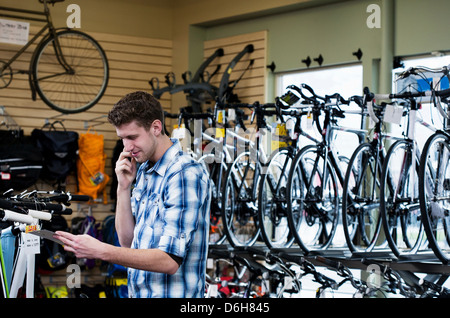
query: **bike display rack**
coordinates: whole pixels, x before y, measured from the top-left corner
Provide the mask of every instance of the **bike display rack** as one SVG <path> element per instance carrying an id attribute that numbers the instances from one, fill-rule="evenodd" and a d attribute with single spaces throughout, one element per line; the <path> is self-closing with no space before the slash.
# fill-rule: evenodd
<path id="1" fill-rule="evenodd" d="M 274 248 L 270 249 L 263 245 L 257 245 L 250 247 L 243 246 L 241 247 L 233 247 L 226 244 L 220 245 L 209 245 L 209 257 L 214 259 L 220 257 L 226 252 L 255 260 L 264 260 L 260 255 L 267 253 L 271 253 L 279 255 L 286 254 L 304 258 L 317 266 L 326 266 L 320 259 L 320 257 L 331 260 L 340 262 L 349 268 L 361 270 L 367 270 L 369 263 L 380 263 L 388 266 L 394 270 L 415 273 L 419 273 L 445 275 L 450 275 L 450 266 L 446 265 L 439 261 L 432 252 L 422 253 L 397 258 L 390 250 L 384 250 L 362 253 L 352 253 L 345 249 L 338 249 L 316 250 L 306 254 L 299 248 L 292 247 L 290 248 Z M 258 255 L 251 251 L 259 250 Z"/>

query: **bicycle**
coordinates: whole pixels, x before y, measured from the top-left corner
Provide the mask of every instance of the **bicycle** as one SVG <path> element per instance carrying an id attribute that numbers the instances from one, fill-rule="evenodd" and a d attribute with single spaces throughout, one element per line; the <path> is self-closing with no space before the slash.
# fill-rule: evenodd
<path id="1" fill-rule="evenodd" d="M 429 244 L 437 258 L 445 264 L 448 264 L 450 257 L 450 222 L 449 213 L 450 209 L 448 204 L 449 200 L 450 180 L 448 165 L 450 158 L 449 148 L 450 136 L 448 129 L 449 113 L 448 106 L 450 102 L 450 89 L 440 90 L 435 90 L 431 85 L 431 92 L 422 92 L 426 96 L 430 96 L 435 107 L 441 115 L 443 120 L 443 128 L 437 131 L 426 140 L 420 160 L 419 179 L 419 200 L 422 219 Z M 447 66 L 439 69 L 432 69 L 421 67 L 409 69 L 408 73 L 419 75 L 424 71 L 443 74 L 441 80 L 445 77 L 449 78 L 449 70 Z M 431 180 L 426 176 L 430 166 Z M 442 107 L 442 103 L 447 104 L 446 108 Z"/>
<path id="2" fill-rule="evenodd" d="M 216 258 L 216 265 L 218 261 L 224 261 L 233 266 L 234 276 L 224 278 L 220 272 L 220 268 L 216 266 L 215 278 L 208 278 L 209 289 L 206 292 L 206 296 L 210 297 L 225 298 L 249 298 L 270 297 L 271 289 L 270 280 L 280 281 L 283 272 L 275 269 L 272 269 L 249 257 L 238 255 L 237 251 L 219 250 L 214 250 L 210 253 Z M 211 287 L 217 285 L 217 293 L 216 288 Z M 224 289 L 218 287 L 226 287 Z"/>
<path id="3" fill-rule="evenodd" d="M 290 232 L 287 208 L 287 191 L 288 177 L 294 157 L 299 149 L 300 141 L 301 136 L 316 143 L 320 142 L 305 131 L 301 126 L 301 120 L 304 116 L 309 114 L 309 111 L 289 108 L 300 100 L 289 91 L 287 93 L 276 99 L 275 105 L 278 109 L 280 123 L 276 123 L 275 136 L 278 130 L 279 134 L 274 141 L 275 147 L 264 167 L 265 173 L 263 174 L 259 183 L 258 200 L 258 220 L 262 239 L 269 248 L 276 247 L 276 248 L 289 247 L 294 243 L 295 238 Z M 288 121 L 294 121 L 292 130 L 288 132 L 287 125 Z"/>
<path id="4" fill-rule="evenodd" d="M 407 103 L 402 107 L 402 111 L 406 118 L 405 129 L 403 133 L 404 138 L 396 141 L 390 146 L 387 152 L 381 175 L 380 194 L 380 210 L 384 232 L 390 248 L 396 257 L 415 254 L 428 248 L 420 211 L 420 207 L 418 193 L 419 189 L 418 182 L 420 156 L 421 152 L 415 138 L 416 122 L 433 131 L 437 131 L 433 126 L 421 120 L 415 120 L 419 105 L 415 99 L 415 94 L 406 92 L 398 94 L 389 94 L 389 99 L 406 99 Z M 427 180 L 431 177 L 431 167 L 428 165 Z M 384 97 L 375 94 L 374 98 Z"/>
<path id="5" fill-rule="evenodd" d="M 417 104 L 416 99 L 429 97 L 445 122 L 449 119 L 438 98 L 447 105 L 450 90 L 436 90 L 432 83 L 429 83 L 430 91 L 421 91 L 382 95 L 371 95 L 371 97 L 382 99 L 408 99 L 412 106 L 410 112 L 409 125 L 406 139 L 395 142 L 391 147 L 387 155 L 382 180 L 380 202 L 385 232 L 390 247 L 396 256 L 415 253 L 421 248 L 431 248 L 437 257 L 445 263 L 448 258 L 440 251 L 449 241 L 446 221 L 445 194 L 437 192 L 445 190 L 445 171 L 439 169 L 446 166 L 445 155 L 441 156 L 445 146 L 446 122 L 443 129 L 438 129 L 420 119 L 417 121 L 434 132 L 426 141 L 421 155 L 414 140 L 414 124 L 416 120 Z M 444 77 L 448 77 L 449 72 L 447 67 L 439 69 L 431 69 L 423 67 L 411 68 L 399 75 L 399 78 L 406 78 L 412 75 L 419 75 L 428 83 L 426 76 L 422 75 L 423 72 L 442 73 L 439 83 Z M 393 162 L 392 158 L 399 149 L 400 151 L 400 169 L 393 168 L 391 169 L 387 166 Z M 397 219 L 400 223 L 401 232 L 396 231 Z M 412 164 L 413 153 L 415 153 L 415 165 Z M 425 229 L 426 237 L 422 234 Z M 400 173 L 394 171 L 399 169 Z M 441 177 L 441 181 L 436 181 Z"/>
<path id="6" fill-rule="evenodd" d="M 40 242 L 39 237 L 32 234 L 38 232 L 48 239 L 54 239 L 41 229 L 41 221 L 47 222 L 51 221 L 53 215 L 69 215 L 73 212 L 68 206 L 71 201 L 89 201 L 89 197 L 84 195 L 71 195 L 70 193 L 41 191 L 31 191 L 22 193 L 18 195 L 10 196 L 0 199 L 0 220 L 9 223 L 10 227 L 5 231 L 10 231 L 12 240 L 5 249 L 8 255 L 4 255 L 0 246 L 1 265 L 0 280 L 2 284 L 2 290 L 4 298 L 17 298 L 19 289 L 24 283 L 26 276 L 25 289 L 27 298 L 34 298 L 35 269 L 35 255 L 40 253 Z M 15 252 L 15 236 L 19 242 L 17 244 L 18 248 Z M 13 261 L 14 254 L 17 254 L 14 260 Z"/>
<path id="7" fill-rule="evenodd" d="M 388 294 L 398 294 L 405 298 L 416 298 L 419 292 L 412 286 L 407 283 L 398 272 L 386 265 L 384 265 L 377 261 L 366 259 L 362 259 L 361 262 L 366 265 L 371 269 L 370 274 L 374 279 L 369 282 L 370 276 L 366 283 L 369 289 L 369 296 L 374 297 L 378 297 L 382 296 L 387 298 Z"/>
<path id="8" fill-rule="evenodd" d="M 252 104 L 226 104 L 220 107 L 233 108 L 248 108 L 253 110 L 251 121 L 252 123 L 256 116 L 256 130 L 249 133 L 255 136 L 255 141 L 251 138 L 240 138 L 240 142 L 237 143 L 238 153 L 233 162 L 228 166 L 223 190 L 222 205 L 222 216 L 228 240 L 232 246 L 250 246 L 256 243 L 260 233 L 260 227 L 258 223 L 258 186 L 263 173 L 265 173 L 264 167 L 268 159 L 262 143 L 262 135 L 266 133 L 270 128 L 266 122 L 265 117 L 277 115 L 278 111 L 273 103 L 263 104 L 256 102 Z"/>
<path id="9" fill-rule="evenodd" d="M 270 248 L 275 247 L 288 247 L 293 244 L 294 238 L 290 234 L 287 217 L 287 201 L 286 197 L 287 181 L 287 176 L 290 169 L 291 163 L 297 149 L 297 139 L 293 140 L 282 141 L 282 147 L 275 149 L 269 157 L 267 162 L 264 166 L 265 173 L 262 174 L 258 187 L 258 220 L 261 236 L 266 245 Z M 282 130 L 281 136 L 286 138 L 286 124 L 282 117 L 285 115 L 293 115 L 298 112 L 292 111 L 280 110 L 282 124 L 278 124 L 277 130 Z M 300 125 L 300 120 L 296 120 L 294 131 L 298 133 Z"/>
<path id="10" fill-rule="evenodd" d="M 17 12 L 32 15 L 33 17 L 11 14 L 1 13 L 0 16 L 31 20 L 46 23 L 43 27 L 18 51 L 7 61 L 0 61 L 0 88 L 7 88 L 13 79 L 13 74 L 27 74 L 33 100 L 36 100 L 36 93 L 50 108 L 65 114 L 71 114 L 85 111 L 94 106 L 102 97 L 107 87 L 109 76 L 109 69 L 108 62 L 105 52 L 94 38 L 83 32 L 66 28 L 62 29 L 54 27 L 48 5 L 65 0 L 39 0 L 44 6 L 43 12 L 4 7 L 0 7 L 0 11 Z M 38 43 L 32 54 L 28 70 L 20 70 L 13 72 L 11 65 L 20 56 L 43 35 L 42 39 Z"/>
<path id="11" fill-rule="evenodd" d="M 339 184 L 344 184 L 344 179 L 341 164 L 346 164 L 346 159 L 338 155 L 332 146 L 331 138 L 333 129 L 343 130 L 356 134 L 361 140 L 365 134 L 365 130 L 340 127 L 336 126 L 337 118 L 344 117 L 345 112 L 340 109 L 339 104 L 347 104 L 353 101 L 360 104 L 361 98 L 353 95 L 347 102 L 338 94 L 324 97 L 318 96 L 307 84 L 302 84 L 300 88 L 294 85 L 288 87 L 299 93 L 307 105 L 302 107 L 309 107 L 318 130 L 321 134 L 322 138 L 315 143 L 304 147 L 299 150 L 292 162 L 287 181 L 287 212 L 290 231 L 296 242 L 306 254 L 314 250 L 324 250 L 331 245 L 338 226 L 340 201 Z M 321 127 L 319 117 L 323 112 L 325 116 Z M 308 90 L 312 96 L 306 96 L 301 89 Z M 355 114 L 362 114 L 359 110 Z"/>
<path id="12" fill-rule="evenodd" d="M 343 228 L 348 248 L 352 253 L 365 252 L 371 252 L 376 248 L 379 250 L 385 250 L 388 245 L 387 240 L 379 235 L 382 229 L 382 218 L 380 209 L 381 181 L 382 168 L 386 160 L 386 151 L 385 140 L 390 139 L 397 140 L 402 138 L 382 132 L 383 122 L 382 120 L 387 103 L 376 104 L 373 100 L 373 96 L 367 87 L 364 90 L 364 104 L 367 109 L 368 113 L 374 124 L 372 138 L 359 145 L 352 155 L 349 162 L 345 177 L 343 189 L 342 213 Z"/>
<path id="13" fill-rule="evenodd" d="M 320 285 L 315 292 L 315 298 L 332 298 L 328 294 L 331 290 L 331 293 L 338 289 L 344 282 L 343 280 L 342 284 L 318 271 L 314 264 L 302 256 L 294 255 L 288 252 L 280 252 L 276 255 L 284 261 L 294 264 L 298 265 L 303 273 L 297 278 L 300 279 L 307 275 L 312 275 L 313 279 L 312 281 Z"/>

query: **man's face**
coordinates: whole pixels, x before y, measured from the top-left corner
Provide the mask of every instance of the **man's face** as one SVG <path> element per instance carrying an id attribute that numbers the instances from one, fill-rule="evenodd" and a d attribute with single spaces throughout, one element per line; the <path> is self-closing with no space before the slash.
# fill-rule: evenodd
<path id="1" fill-rule="evenodd" d="M 137 162 L 142 163 L 148 160 L 156 162 L 152 160 L 156 150 L 157 142 L 155 135 L 152 133 L 153 129 L 146 130 L 144 127 L 137 124 L 135 120 L 130 123 L 124 124 L 116 128 L 117 136 L 122 139 L 124 146 L 124 151 L 130 153 L 130 157 L 134 157 Z"/>

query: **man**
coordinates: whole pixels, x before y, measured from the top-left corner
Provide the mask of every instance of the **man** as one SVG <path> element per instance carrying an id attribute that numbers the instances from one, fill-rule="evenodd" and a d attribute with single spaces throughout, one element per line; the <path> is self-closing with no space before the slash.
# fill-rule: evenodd
<path id="1" fill-rule="evenodd" d="M 139 91 L 127 95 L 114 105 L 108 115 L 108 121 L 115 126 L 118 137 L 123 140 L 124 148 L 117 161 L 115 170 L 118 180 L 116 218 L 116 228 L 121 247 L 109 245 L 99 241 L 88 235 L 74 235 L 64 232 L 57 232 L 55 237 L 64 242 L 66 250 L 81 258 L 96 258 L 128 267 L 129 297 L 202 297 L 204 292 L 205 276 L 208 242 L 210 193 L 210 182 L 206 173 L 198 163 L 189 156 L 183 153 L 177 140 L 169 138 L 164 132 L 163 110 L 159 102 L 150 94 Z"/>

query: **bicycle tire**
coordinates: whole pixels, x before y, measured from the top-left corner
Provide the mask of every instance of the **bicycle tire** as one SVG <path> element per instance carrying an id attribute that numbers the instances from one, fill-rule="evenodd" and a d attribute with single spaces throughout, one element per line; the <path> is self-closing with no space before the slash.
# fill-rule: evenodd
<path id="1" fill-rule="evenodd" d="M 34 88 L 42 100 L 51 108 L 65 114 L 82 113 L 97 104 L 105 92 L 109 78 L 109 66 L 105 52 L 96 40 L 87 34 L 79 31 L 69 29 L 56 32 L 56 37 L 61 49 L 65 61 L 74 73 L 66 71 L 58 56 L 55 52 L 55 37 L 49 36 L 38 45 L 31 61 L 31 81 Z"/>
<path id="2" fill-rule="evenodd" d="M 319 169 L 323 168 L 323 158 L 318 146 L 312 145 L 303 148 L 297 153 L 294 159 L 289 173 L 287 189 L 287 211 L 290 230 L 295 239 L 295 241 L 306 254 L 313 250 L 317 250 L 326 249 L 331 243 L 337 228 L 339 211 L 339 196 L 335 172 L 328 158 L 326 168 L 330 171 L 329 176 L 330 186 L 322 198 L 316 196 L 315 191 L 323 181 L 323 171 L 319 171 L 315 175 L 313 188 L 309 194 L 305 187 L 305 180 L 308 179 L 312 180 L 311 175 L 305 175 L 306 172 L 311 173 L 312 170 L 308 171 L 302 169 L 314 163 L 316 159 L 320 159 Z M 329 200 L 325 200 L 327 196 Z"/>
<path id="3" fill-rule="evenodd" d="M 288 148 L 281 148 L 272 153 L 268 161 L 267 165 L 263 167 L 264 170 L 261 177 L 259 185 L 258 212 L 258 220 L 261 236 L 266 245 L 270 248 L 283 248 L 290 247 L 294 241 L 294 237 L 290 233 L 287 215 L 287 201 L 286 196 L 287 182 L 290 164 L 293 158 L 292 153 Z"/>
<path id="4" fill-rule="evenodd" d="M 251 155 L 249 151 L 240 153 L 229 166 L 227 170 L 222 200 L 222 215 L 226 235 L 231 246 L 250 246 L 254 245 L 258 238 L 260 233 L 260 227 L 258 226 L 257 209 L 257 200 L 252 198 L 253 194 L 250 192 L 257 191 L 256 187 L 259 181 L 259 173 L 256 162 L 251 162 Z M 255 184 L 251 181 L 256 178 Z"/>
<path id="5" fill-rule="evenodd" d="M 421 218 L 420 208 L 418 195 L 419 187 L 418 180 L 420 156 L 416 151 L 415 156 L 414 177 L 411 181 L 412 149 L 412 141 L 402 140 L 397 140 L 388 150 L 381 175 L 380 194 L 380 210 L 384 232 L 390 248 L 395 256 L 410 254 L 416 254 L 419 249 L 425 245 L 426 238 Z"/>
<path id="6" fill-rule="evenodd" d="M 450 168 L 449 163 L 450 149 L 449 145 L 450 137 L 446 134 L 442 132 L 437 132 L 428 138 L 424 146 L 420 161 L 419 178 L 419 197 L 422 219 L 429 244 L 437 258 L 446 264 L 450 261 L 450 235 L 449 231 L 450 221 L 449 213 L 450 191 Z M 425 167 L 432 167 L 431 176 L 431 181 L 426 179 L 426 171 Z"/>
<path id="7" fill-rule="evenodd" d="M 379 205 L 379 178 L 381 170 L 380 166 L 374 168 L 371 164 L 377 162 L 374 157 L 372 145 L 368 143 L 363 143 L 356 148 L 350 159 L 345 176 L 343 188 L 342 203 L 342 220 L 343 228 L 348 248 L 352 253 L 357 252 L 370 252 L 375 248 L 382 227 L 381 218 L 377 204 Z M 374 202 L 372 197 L 374 193 L 377 195 Z M 366 192 L 370 193 L 369 197 L 365 196 Z M 364 212 L 367 207 L 368 213 Z M 368 192 L 366 186 L 370 187 Z M 376 171 L 375 176 L 372 171 Z M 378 194 L 377 191 L 377 183 L 378 185 Z M 369 213 L 375 211 L 374 214 Z"/>
<path id="8" fill-rule="evenodd" d="M 225 175 L 226 174 L 227 166 L 225 162 L 221 160 L 217 163 L 215 154 L 206 154 L 199 158 L 197 161 L 202 164 L 209 176 L 213 184 L 212 187 L 212 195 L 210 211 L 210 221 L 209 244 L 213 244 L 220 245 L 226 240 L 226 236 L 224 228 L 224 223 L 221 214 L 222 193 Z M 218 185 L 218 178 L 221 177 L 222 179 Z M 222 172 L 219 171 L 218 167 L 222 167 Z"/>

